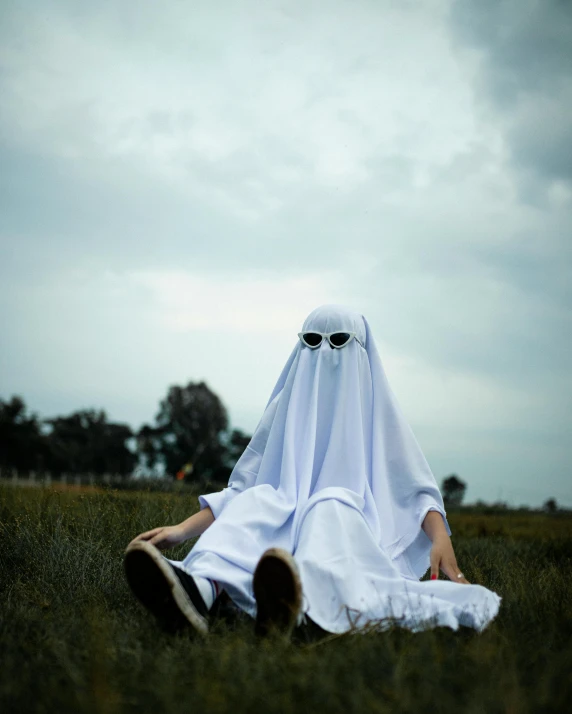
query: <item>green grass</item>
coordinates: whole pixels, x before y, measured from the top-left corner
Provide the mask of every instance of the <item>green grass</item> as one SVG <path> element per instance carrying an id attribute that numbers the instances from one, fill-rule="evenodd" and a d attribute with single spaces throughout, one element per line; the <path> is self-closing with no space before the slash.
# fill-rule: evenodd
<path id="1" fill-rule="evenodd" d="M 123 579 L 122 552 L 135 534 L 155 526 L 180 522 L 197 508 L 196 495 L 116 492 L 87 494 L 0 486 L 0 712 L 154 712 L 234 712 L 312 712 L 319 714 L 334 712 L 507 712 L 572 712 L 572 519 L 539 514 L 486 515 L 450 513 L 457 560 L 470 581 L 486 585 L 503 596 L 500 613 L 481 635 L 465 627 L 456 632 L 444 627 L 414 634 L 398 626 L 381 633 L 343 635 L 323 644 L 303 645 L 255 641 L 249 621 L 231 626 L 218 622 L 207 641 L 180 635 L 172 638 L 161 632 L 133 598 Z M 192 544 L 188 543 L 169 552 L 169 557 L 182 558 Z"/>

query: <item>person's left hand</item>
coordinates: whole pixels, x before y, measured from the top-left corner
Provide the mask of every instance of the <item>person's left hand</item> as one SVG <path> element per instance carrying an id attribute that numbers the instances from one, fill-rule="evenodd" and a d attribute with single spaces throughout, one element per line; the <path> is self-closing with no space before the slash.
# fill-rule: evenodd
<path id="1" fill-rule="evenodd" d="M 185 541 L 187 537 L 183 528 L 181 524 L 174 526 L 158 527 L 140 534 L 133 539 L 129 544 L 130 545 L 138 541 L 147 541 L 158 549 L 163 550 L 171 548 Z"/>
<path id="2" fill-rule="evenodd" d="M 457 576 L 461 571 L 457 564 L 456 559 L 451 540 L 448 535 L 445 537 L 437 537 L 434 539 L 430 554 L 431 574 L 431 579 L 439 579 L 439 568 L 453 581 L 457 583 L 470 584 L 464 576 L 460 578 Z"/>

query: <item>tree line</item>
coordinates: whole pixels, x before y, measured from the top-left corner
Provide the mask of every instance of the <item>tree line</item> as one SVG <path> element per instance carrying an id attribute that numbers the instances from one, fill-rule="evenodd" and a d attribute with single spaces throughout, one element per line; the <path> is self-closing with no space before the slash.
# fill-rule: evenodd
<path id="1" fill-rule="evenodd" d="M 41 419 L 36 413 L 29 413 L 24 400 L 16 395 L 8 401 L 0 400 L 0 467 L 4 473 L 13 469 L 20 472 L 50 473 L 55 479 L 65 474 L 91 474 L 96 478 L 108 473 L 129 478 L 138 467 L 144 474 L 162 473 L 180 480 L 206 482 L 226 482 L 236 462 L 250 441 L 251 436 L 238 429 L 229 429 L 228 413 L 220 398 L 203 382 L 191 382 L 184 386 L 171 386 L 160 405 L 153 424 L 145 424 L 136 432 L 127 424 L 109 422 L 105 410 L 85 409 L 67 415 Z M 442 480 L 442 491 L 446 505 L 460 506 L 467 486 L 455 473 Z"/>
<path id="2" fill-rule="evenodd" d="M 0 469 L 5 476 L 9 471 L 47 473 L 56 478 L 68 474 L 91 474 L 96 478 L 109 474 L 127 478 L 137 469 L 148 475 L 164 474 L 168 477 L 189 482 L 226 483 L 238 459 L 252 437 L 239 429 L 230 429 L 228 413 L 220 398 L 203 382 L 191 382 L 184 386 L 171 386 L 159 406 L 154 422 L 134 432 L 128 424 L 110 422 L 104 410 L 82 409 L 65 416 L 41 418 L 35 413 L 30 413 L 22 397 L 15 395 L 8 401 L 0 400 Z M 441 490 L 446 507 L 460 507 L 468 486 L 456 473 L 442 479 Z M 543 509 L 549 513 L 560 510 L 554 498 L 545 501 Z"/>
<path id="3" fill-rule="evenodd" d="M 152 474 L 163 473 L 178 480 L 223 482 L 228 480 L 233 467 L 252 437 L 240 430 L 229 428 L 228 412 L 220 399 L 204 382 L 191 382 L 184 386 L 172 385 L 160 403 L 154 422 L 135 431 L 127 424 L 110 422 L 104 410 L 82 409 L 65 416 L 41 418 L 35 413 L 30 413 L 22 397 L 16 394 L 6 401 L 0 399 L 0 467 L 3 473 L 14 469 L 20 472 L 50 473 L 55 479 L 63 474 L 91 473 L 97 478 L 107 473 L 129 478 L 137 468 Z"/>

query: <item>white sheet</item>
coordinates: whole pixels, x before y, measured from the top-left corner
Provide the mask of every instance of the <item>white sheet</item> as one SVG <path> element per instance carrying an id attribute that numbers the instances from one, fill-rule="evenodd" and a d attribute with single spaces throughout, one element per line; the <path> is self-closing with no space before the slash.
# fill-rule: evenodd
<path id="1" fill-rule="evenodd" d="M 191 573 L 220 580 L 236 603 L 252 616 L 256 613 L 250 580 L 259 557 L 270 546 L 286 547 L 299 562 L 308 615 L 325 629 L 338 633 L 352 628 L 347 611 L 358 612 L 357 621 L 381 620 L 388 615 L 387 595 L 402 614 L 402 625 L 412 629 L 440 623 L 454 628 L 463 623 L 481 630 L 497 614 L 501 597 L 481 585 L 462 585 L 445 580 L 418 582 L 429 567 L 430 540 L 420 526 L 429 510 L 441 512 L 447 532 L 451 534 L 438 485 L 388 382 L 366 317 L 339 305 L 323 305 L 312 312 L 304 322 L 303 331 L 355 331 L 365 348 L 353 339 L 345 348 L 333 350 L 326 340 L 314 351 L 297 341 L 279 377 L 251 441 L 232 472 L 227 489 L 199 497 L 201 507 L 210 506 L 216 519 L 182 561 L 171 561 Z M 417 604 L 406 605 L 414 594 Z"/>

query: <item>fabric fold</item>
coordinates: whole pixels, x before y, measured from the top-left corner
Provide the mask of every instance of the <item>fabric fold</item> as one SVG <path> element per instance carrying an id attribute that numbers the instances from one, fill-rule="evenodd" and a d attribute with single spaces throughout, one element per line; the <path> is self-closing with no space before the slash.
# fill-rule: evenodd
<path id="1" fill-rule="evenodd" d="M 314 592 L 313 599 L 326 596 L 315 583 L 320 579 L 332 581 L 333 597 L 339 606 L 347 596 L 354 602 L 369 602 L 369 616 L 374 616 L 376 588 L 382 592 L 395 587 L 402 598 L 404 586 L 417 583 L 429 567 L 432 542 L 421 526 L 430 509 L 441 513 L 447 533 L 452 535 L 438 484 L 387 379 L 369 323 L 364 315 L 339 305 L 321 305 L 304 320 L 302 332 L 334 333 L 339 332 L 355 333 L 356 338 L 336 350 L 324 339 L 315 350 L 297 340 L 276 382 L 253 436 L 233 469 L 226 489 L 199 497 L 200 507 L 210 506 L 216 520 L 199 539 L 184 562 L 186 568 L 202 568 L 201 574 L 226 583 L 239 605 L 252 614 L 253 602 L 248 592 L 248 575 L 266 547 L 281 546 L 295 554 L 304 552 L 302 532 L 318 551 L 320 540 L 307 535 L 307 524 L 316 521 L 315 515 L 330 510 L 337 515 L 329 526 L 327 519 L 320 519 L 319 538 L 332 543 L 342 540 L 349 553 L 360 548 L 384 562 L 386 580 L 370 582 L 362 573 L 357 593 L 347 587 L 355 573 L 350 556 L 344 557 L 345 569 L 335 574 L 333 560 L 326 572 L 315 558 L 305 567 L 308 582 L 303 586 Z M 342 626 L 330 609 L 319 624 L 326 629 Z M 440 615 L 451 625 L 455 618 L 445 596 Z M 350 543 L 348 534 L 354 526 L 365 541 Z M 202 572 L 216 566 L 216 574 Z M 357 517 L 364 527 L 355 526 Z M 467 589 L 466 596 L 478 592 Z"/>

